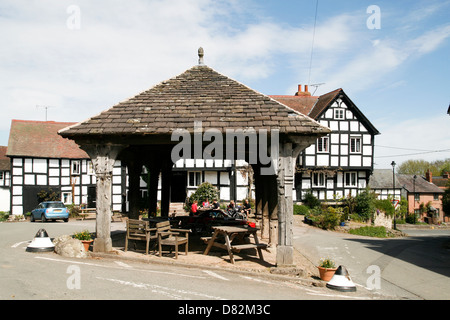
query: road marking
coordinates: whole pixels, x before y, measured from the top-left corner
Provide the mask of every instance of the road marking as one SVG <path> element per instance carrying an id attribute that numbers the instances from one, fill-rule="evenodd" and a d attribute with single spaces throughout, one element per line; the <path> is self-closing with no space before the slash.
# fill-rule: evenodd
<path id="1" fill-rule="evenodd" d="M 57 259 L 53 258 L 36 256 L 35 258 L 38 259 L 48 260 L 51 261 L 68 263 L 75 264 L 87 265 L 92 266 L 104 268 L 111 268 L 116 269 L 120 267 L 116 266 L 111 266 L 92 263 L 69 260 Z M 185 274 L 177 273 L 172 272 L 158 271 L 143 269 L 134 268 L 130 266 L 130 269 L 136 270 L 144 272 L 161 274 L 172 275 L 189 278 L 204 279 L 206 278 L 203 276 L 198 276 Z"/>
<path id="2" fill-rule="evenodd" d="M 151 290 L 152 292 L 168 296 L 174 299 L 184 299 L 183 295 L 188 298 L 192 300 L 192 296 L 197 296 L 204 299 L 227 300 L 223 298 L 193 291 L 178 289 L 151 284 L 141 283 L 134 283 L 134 282 L 115 279 L 108 278 L 96 277 L 98 279 L 112 282 L 124 285 L 147 290 Z"/>
<path id="3" fill-rule="evenodd" d="M 369 297 L 349 296 L 345 295 L 333 294 L 319 293 L 319 292 L 308 289 L 305 289 L 306 293 L 310 295 L 321 296 L 327 297 L 344 298 L 348 299 L 369 300 L 374 298 Z"/>
<path id="4" fill-rule="evenodd" d="M 203 270 L 203 272 L 208 274 L 209 275 L 222 280 L 228 281 L 230 280 L 212 271 L 207 270 Z"/>
<path id="5" fill-rule="evenodd" d="M 127 264 L 120 261 L 114 261 L 116 264 L 122 267 L 127 268 L 132 268 L 131 266 Z"/>
<path id="6" fill-rule="evenodd" d="M 11 248 L 16 248 L 21 245 L 25 243 L 29 243 L 32 241 L 28 240 L 26 241 L 24 241 L 16 243 L 11 246 Z"/>

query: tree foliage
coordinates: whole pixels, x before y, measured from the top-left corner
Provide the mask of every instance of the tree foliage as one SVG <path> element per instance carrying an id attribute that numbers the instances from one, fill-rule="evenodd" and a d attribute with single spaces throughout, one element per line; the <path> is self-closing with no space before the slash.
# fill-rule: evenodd
<path id="1" fill-rule="evenodd" d="M 443 209 L 445 215 L 450 216 L 450 179 L 447 183 L 447 185 L 442 199 Z"/>
<path id="2" fill-rule="evenodd" d="M 423 160 L 408 160 L 400 164 L 398 168 L 398 173 L 402 174 L 419 175 L 425 175 L 428 169 L 432 172 L 433 176 L 441 176 L 445 172 L 450 172 L 450 158 L 443 160 L 438 160 L 431 162 Z"/>

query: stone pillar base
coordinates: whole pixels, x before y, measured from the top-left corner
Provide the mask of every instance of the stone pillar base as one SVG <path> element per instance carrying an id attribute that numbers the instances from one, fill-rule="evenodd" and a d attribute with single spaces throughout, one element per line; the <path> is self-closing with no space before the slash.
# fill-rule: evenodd
<path id="1" fill-rule="evenodd" d="M 108 252 L 112 251 L 112 240 L 109 236 L 109 238 L 98 238 L 94 239 L 93 246 L 93 252 Z"/>
<path id="2" fill-rule="evenodd" d="M 283 267 L 281 268 L 290 267 L 294 267 L 294 258 L 293 260 L 294 254 L 294 250 L 292 246 L 287 246 L 279 245 L 277 246 L 276 265 L 278 268 Z"/>

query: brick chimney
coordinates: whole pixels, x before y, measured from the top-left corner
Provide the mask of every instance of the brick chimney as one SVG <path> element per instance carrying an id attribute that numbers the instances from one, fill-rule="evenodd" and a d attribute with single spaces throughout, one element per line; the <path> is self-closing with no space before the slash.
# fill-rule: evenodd
<path id="1" fill-rule="evenodd" d="M 298 92 L 295 93 L 295 96 L 311 96 L 311 94 L 308 90 L 308 85 L 303 86 L 305 87 L 305 91 L 302 91 L 302 85 L 300 85 L 302 84 L 298 85 Z"/>
<path id="2" fill-rule="evenodd" d="M 431 183 L 432 183 L 432 173 L 430 169 L 428 169 L 426 173 L 426 180 Z"/>

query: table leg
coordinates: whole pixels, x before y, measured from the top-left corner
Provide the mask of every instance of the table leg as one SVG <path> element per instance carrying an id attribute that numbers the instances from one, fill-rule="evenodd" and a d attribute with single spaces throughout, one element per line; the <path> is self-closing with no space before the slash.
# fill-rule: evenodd
<path id="1" fill-rule="evenodd" d="M 231 247 L 231 242 L 229 238 L 229 236 L 226 232 L 225 235 L 225 239 L 226 245 L 230 258 L 231 263 L 233 264 L 235 263 L 234 258 Z"/>
<path id="2" fill-rule="evenodd" d="M 263 258 L 262 249 L 259 247 L 257 247 L 257 249 L 260 259 L 263 260 Z M 256 232 L 254 232 L 253 235 L 255 242 L 255 244 L 259 245 L 257 244 L 259 244 L 259 240 Z"/>
<path id="3" fill-rule="evenodd" d="M 217 237 L 219 233 L 218 229 L 217 231 L 216 229 L 211 239 L 209 240 L 208 245 L 204 252 L 204 255 L 208 255 L 209 252 L 214 243 L 214 242 Z"/>

